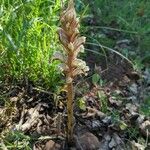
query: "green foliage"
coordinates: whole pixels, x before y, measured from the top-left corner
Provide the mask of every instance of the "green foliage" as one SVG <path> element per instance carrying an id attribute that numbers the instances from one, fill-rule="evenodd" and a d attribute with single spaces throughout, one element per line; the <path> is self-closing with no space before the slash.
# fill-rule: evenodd
<path id="1" fill-rule="evenodd" d="M 106 95 L 103 91 L 98 91 L 97 96 L 98 94 L 99 102 L 101 107 L 101 111 L 105 113 L 108 111 L 108 99 Z"/>
<path id="2" fill-rule="evenodd" d="M 100 79 L 100 75 L 96 73 L 92 75 L 92 82 L 95 86 L 97 84 Z"/>
<path id="3" fill-rule="evenodd" d="M 112 120 L 114 123 L 119 120 L 120 120 L 120 115 L 118 111 L 119 110 L 114 110 L 108 113 L 108 114 L 112 116 Z"/>
<path id="4" fill-rule="evenodd" d="M 150 115 L 150 96 L 146 98 L 140 108 L 140 112 L 146 116 L 149 117 Z"/>
<path id="5" fill-rule="evenodd" d="M 119 126 L 121 130 L 123 130 L 127 129 L 128 125 L 123 121 L 119 121 Z"/>
<path id="6" fill-rule="evenodd" d="M 139 131 L 138 127 L 129 127 L 131 128 L 127 128 L 126 133 L 128 133 L 129 137 L 129 139 L 137 139 L 138 135 L 139 135 Z"/>
<path id="7" fill-rule="evenodd" d="M 98 85 L 102 86 L 104 83 L 104 81 L 102 80 L 100 75 L 96 73 L 92 75 L 92 82 L 95 86 Z"/>
<path id="8" fill-rule="evenodd" d="M 86 110 L 86 103 L 84 99 L 82 98 L 78 100 L 78 104 L 77 102 L 79 108 L 84 111 Z"/>
<path id="9" fill-rule="evenodd" d="M 57 42 L 58 42 L 57 33 L 56 35 L 57 28 L 58 16 L 59 10 L 61 6 L 61 0 L 56 0 L 52 1 L 42 0 L 27 1 L 17 0 L 2 0 L 0 10 L 0 38 L 2 39 L 0 42 L 0 79 L 9 78 L 13 77 L 17 79 L 22 79 L 24 76 L 35 82 L 49 83 L 49 86 L 52 86 L 57 83 L 57 80 L 60 74 L 56 70 L 56 62 L 51 62 L 52 55 L 55 51 L 59 49 Z"/>
<path id="10" fill-rule="evenodd" d="M 150 61 L 149 52 L 150 35 L 149 34 L 150 28 L 149 24 L 150 18 L 149 20 L 150 13 L 149 8 L 150 10 L 150 1 L 144 0 L 123 0 L 119 1 L 101 0 L 90 1 L 84 0 L 84 5 L 89 5 L 88 10 L 88 12 L 89 16 L 85 16 L 89 19 L 89 26 L 86 21 L 86 23 L 84 28 L 84 32 L 87 33 L 88 36 L 93 38 L 93 41 L 91 38 L 89 42 L 94 43 L 99 44 L 95 41 L 97 40 L 102 45 L 104 45 L 108 47 L 115 47 L 116 43 L 118 40 L 127 39 L 131 41 L 132 43 L 132 47 L 131 45 L 129 49 L 127 48 L 120 48 L 120 54 L 121 52 L 124 56 L 136 61 L 136 60 L 140 59 L 136 56 L 140 56 L 141 63 L 147 63 L 147 65 Z M 94 22 L 91 25 L 90 22 Z"/>
<path id="11" fill-rule="evenodd" d="M 31 150 L 31 148 L 30 141 L 31 141 L 30 137 L 25 135 L 22 133 L 18 131 L 12 131 L 8 132 L 6 136 L 0 141 L 3 143 L 0 143 L 0 149 L 8 148 L 6 149 L 10 150 Z"/>

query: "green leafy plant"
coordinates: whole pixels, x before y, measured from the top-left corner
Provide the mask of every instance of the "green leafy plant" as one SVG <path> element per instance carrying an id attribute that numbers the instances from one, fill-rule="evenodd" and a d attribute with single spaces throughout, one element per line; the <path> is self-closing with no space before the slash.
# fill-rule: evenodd
<path id="1" fill-rule="evenodd" d="M 31 150 L 31 146 L 30 144 L 31 138 L 29 136 L 25 135 L 21 132 L 17 131 L 11 131 L 7 133 L 4 138 L 1 138 L 0 143 L 0 149 L 15 150 Z"/>
<path id="2" fill-rule="evenodd" d="M 126 133 L 128 134 L 130 139 L 137 139 L 137 138 L 139 134 L 139 129 L 136 127 L 131 127 L 126 129 Z"/>
<path id="3" fill-rule="evenodd" d="M 98 91 L 97 96 L 98 94 L 99 101 L 101 108 L 102 112 L 105 112 L 106 114 L 108 107 L 108 100 L 107 96 L 104 91 Z"/>
<path id="4" fill-rule="evenodd" d="M 61 70 L 62 70 L 66 77 L 66 81 L 67 101 L 67 112 L 68 116 L 67 127 L 67 136 L 68 142 L 71 142 L 73 138 L 73 126 L 74 122 L 73 119 L 73 106 L 74 92 L 73 81 L 76 76 L 80 74 L 86 74 L 86 73 L 89 69 L 86 65 L 86 63 L 80 59 L 77 58 L 79 52 L 84 52 L 84 48 L 83 43 L 85 43 L 85 37 L 81 36 L 79 36 L 79 20 L 76 16 L 76 12 L 74 7 L 74 3 L 73 0 L 70 0 L 68 4 L 68 5 L 67 9 L 63 11 L 60 18 L 61 26 L 59 30 L 58 29 L 59 39 L 64 48 L 63 50 L 65 51 L 61 52 L 57 52 L 54 54 L 54 58 L 60 60 L 61 62 L 61 64 L 59 66 Z"/>
<path id="5" fill-rule="evenodd" d="M 94 73 L 92 76 L 92 83 L 96 86 L 103 86 L 104 82 L 105 83 L 104 79 L 103 81 L 101 77 L 98 73 Z"/>
<path id="6" fill-rule="evenodd" d="M 86 110 L 86 103 L 84 99 L 82 98 L 81 97 L 78 101 L 78 103 L 77 103 L 80 109 L 84 111 Z"/>
<path id="7" fill-rule="evenodd" d="M 140 108 L 140 112 L 145 115 L 148 116 L 150 116 L 150 96 L 146 98 Z"/>
<path id="8" fill-rule="evenodd" d="M 96 73 L 92 75 L 92 82 L 95 86 L 97 84 L 100 79 L 100 75 Z"/>
<path id="9" fill-rule="evenodd" d="M 0 45 L 0 80 L 3 80 L 7 78 L 11 79 L 15 79 L 19 80 L 25 77 L 34 82 L 35 83 L 41 84 L 48 87 L 54 87 L 59 79 L 60 74 L 56 71 L 56 67 L 57 63 L 55 62 L 51 62 L 51 58 L 53 53 L 59 48 L 58 44 L 58 40 L 56 32 L 57 30 L 58 17 L 58 13 L 61 7 L 61 0 L 48 1 L 46 0 L 33 0 L 35 1 L 27 0 L 22 1 L 18 0 L 2 0 L 0 6 L 0 40 L 1 38 Z"/>

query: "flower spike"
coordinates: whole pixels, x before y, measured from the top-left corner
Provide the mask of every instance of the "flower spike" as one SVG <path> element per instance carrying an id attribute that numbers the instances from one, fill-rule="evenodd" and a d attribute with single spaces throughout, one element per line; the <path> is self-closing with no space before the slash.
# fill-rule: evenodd
<path id="1" fill-rule="evenodd" d="M 80 52 L 84 52 L 84 48 L 83 44 L 84 44 L 86 39 L 84 36 L 80 36 L 79 33 L 79 26 L 80 28 L 79 22 L 79 18 L 77 18 L 76 12 L 74 6 L 74 2 L 75 1 L 71 0 L 68 2 L 68 6 L 67 9 L 62 12 L 60 18 L 61 27 L 59 28 L 58 33 L 59 39 L 61 44 L 62 44 L 64 52 L 58 53 L 58 52 L 54 54 L 54 59 L 58 59 L 61 61 L 61 65 L 59 66 L 64 73 L 66 77 L 66 81 L 67 101 L 67 113 L 68 117 L 67 126 L 67 136 L 68 142 L 71 142 L 73 138 L 73 104 L 74 94 L 73 81 L 76 76 L 80 74 L 84 74 L 86 75 L 89 70 L 89 68 L 83 60 L 77 58 L 77 57 Z"/>

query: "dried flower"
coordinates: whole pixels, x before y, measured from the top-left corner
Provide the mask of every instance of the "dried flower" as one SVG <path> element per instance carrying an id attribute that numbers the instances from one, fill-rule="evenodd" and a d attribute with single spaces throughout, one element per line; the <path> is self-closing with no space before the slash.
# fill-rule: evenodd
<path id="1" fill-rule="evenodd" d="M 84 48 L 83 44 L 85 43 L 86 38 L 83 36 L 79 36 L 79 26 L 80 28 L 79 22 L 79 18 L 76 17 L 76 13 L 73 0 L 70 0 L 68 4 L 68 5 L 67 9 L 63 11 L 60 17 L 61 26 L 58 31 L 59 39 L 64 48 L 64 53 L 60 52 L 56 52 L 54 55 L 54 59 L 60 60 L 61 62 L 61 64 L 59 66 L 66 76 L 66 88 L 68 100 L 67 101 L 67 105 L 68 123 L 67 136 L 69 143 L 72 139 L 73 135 L 73 100 L 74 96 L 73 81 L 76 76 L 80 74 L 85 74 L 86 76 L 86 72 L 89 71 L 89 68 L 83 60 L 77 58 L 77 57 L 80 52 L 84 52 Z"/>

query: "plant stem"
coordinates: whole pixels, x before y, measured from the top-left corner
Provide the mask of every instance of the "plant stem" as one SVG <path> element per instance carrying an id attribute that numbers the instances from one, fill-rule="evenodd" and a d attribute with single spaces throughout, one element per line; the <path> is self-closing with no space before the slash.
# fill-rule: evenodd
<path id="1" fill-rule="evenodd" d="M 71 82 L 72 83 L 68 83 L 67 86 L 67 99 L 68 97 L 67 104 L 67 112 L 68 116 L 67 129 L 67 139 L 69 143 L 71 143 L 73 138 L 73 96 L 74 98 L 73 93 L 73 83 Z"/>
<path id="2" fill-rule="evenodd" d="M 75 16 L 77 16 L 76 13 L 73 0 L 69 0 L 68 4 L 68 8 L 62 12 L 60 17 L 61 27 L 58 31 L 59 37 L 59 39 L 64 48 L 65 52 L 64 54 L 58 53 L 55 56 L 56 59 L 61 61 L 62 62 L 64 66 L 60 68 L 63 70 L 66 77 L 67 97 L 67 114 L 68 118 L 67 123 L 67 139 L 69 144 L 72 144 L 73 140 L 73 131 L 74 121 L 73 110 L 74 92 L 73 81 L 75 77 L 76 76 L 80 74 L 86 74 L 87 71 L 89 71 L 89 68 L 87 67 L 85 62 L 80 59 L 77 58 L 78 53 L 82 51 L 83 53 L 84 48 L 83 44 L 85 43 L 85 39 L 87 39 L 83 36 L 79 36 L 79 19 Z"/>
<path id="3" fill-rule="evenodd" d="M 72 143 L 73 135 L 73 105 L 74 93 L 73 82 L 72 75 L 73 69 L 72 65 L 74 54 L 73 56 L 73 52 L 72 54 L 70 50 L 70 54 L 68 56 L 68 61 L 67 61 L 68 63 L 69 71 L 67 75 L 67 79 L 71 79 L 71 81 L 68 81 L 67 86 L 67 99 L 68 97 L 67 104 L 67 112 L 68 116 L 67 129 L 67 137 L 68 143 Z"/>

